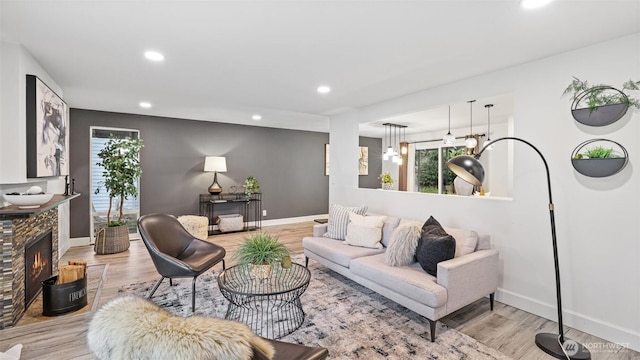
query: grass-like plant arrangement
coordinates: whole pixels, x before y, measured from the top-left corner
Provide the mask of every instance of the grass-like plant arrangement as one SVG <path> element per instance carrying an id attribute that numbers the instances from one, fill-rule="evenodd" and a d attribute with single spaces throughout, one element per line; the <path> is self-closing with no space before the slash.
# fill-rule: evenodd
<path id="1" fill-rule="evenodd" d="M 245 237 L 240 247 L 234 255 L 233 258 L 239 260 L 239 264 L 270 265 L 280 260 L 285 256 L 289 256 L 289 251 L 283 244 L 279 242 L 277 237 L 268 233 L 262 232 L 257 232 Z"/>
<path id="2" fill-rule="evenodd" d="M 607 148 L 600 146 L 595 146 L 597 147 L 588 148 L 582 153 L 576 155 L 573 159 L 586 159 L 619 158 L 620 156 L 614 152 L 612 148 Z"/>

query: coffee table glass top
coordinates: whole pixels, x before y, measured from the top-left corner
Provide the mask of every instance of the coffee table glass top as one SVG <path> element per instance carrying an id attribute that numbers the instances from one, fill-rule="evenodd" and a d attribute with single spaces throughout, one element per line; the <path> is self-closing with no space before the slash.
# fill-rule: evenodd
<path id="1" fill-rule="evenodd" d="M 273 266 L 273 271 L 271 277 L 264 279 L 258 279 L 253 277 L 248 266 L 234 266 L 225 270 L 219 275 L 218 280 L 219 286 L 230 292 L 238 294 L 253 295 L 269 295 L 293 291 L 304 286 L 306 287 L 310 279 L 310 273 L 308 269 L 303 266 L 293 262 L 289 269 L 282 269 L 279 265 Z"/>

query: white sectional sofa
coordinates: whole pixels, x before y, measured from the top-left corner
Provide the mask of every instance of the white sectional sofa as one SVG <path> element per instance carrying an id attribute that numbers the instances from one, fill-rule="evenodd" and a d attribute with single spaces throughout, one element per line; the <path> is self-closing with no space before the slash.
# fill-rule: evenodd
<path id="1" fill-rule="evenodd" d="M 343 241 L 324 237 L 328 224 L 314 225 L 313 236 L 303 238 L 303 246 L 307 264 L 312 259 L 340 274 L 398 303 L 427 318 L 430 326 L 431 341 L 435 341 L 436 322 L 443 317 L 489 294 L 491 311 L 493 309 L 494 293 L 497 289 L 498 273 L 498 251 L 491 249 L 489 236 L 465 230 L 444 227 L 445 231 L 456 239 L 457 246 L 463 246 L 476 235 L 476 243 L 472 252 L 437 264 L 437 276 L 433 276 L 424 271 L 418 262 L 414 262 L 405 266 L 389 266 L 385 261 L 385 252 L 395 228 L 411 220 L 388 217 L 382 232 L 382 243 L 386 246 L 381 249 L 367 248 L 348 245 Z"/>

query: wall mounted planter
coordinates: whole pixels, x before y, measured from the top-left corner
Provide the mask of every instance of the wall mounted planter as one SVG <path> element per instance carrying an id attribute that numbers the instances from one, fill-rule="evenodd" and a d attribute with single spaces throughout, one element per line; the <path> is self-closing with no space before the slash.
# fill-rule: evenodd
<path id="1" fill-rule="evenodd" d="M 628 164 L 628 152 L 623 146 L 613 141 L 605 139 L 592 139 L 584 142 L 577 146 L 573 151 L 571 158 L 572 164 L 576 171 L 583 175 L 590 177 L 605 177 L 613 175 L 621 171 Z M 609 142 L 618 146 L 623 152 L 624 156 L 620 157 L 598 158 L 590 158 L 582 157 L 580 151 L 587 145 L 599 141 Z"/>
<path id="2" fill-rule="evenodd" d="M 627 95 L 619 90 L 609 86 L 597 86 L 584 91 L 577 96 L 572 103 L 571 111 L 575 120 L 585 125 L 597 127 L 604 126 L 614 123 L 625 115 L 629 107 Z M 609 103 L 604 105 L 599 105 L 593 108 L 590 107 L 582 108 L 577 107 L 590 102 L 590 97 L 601 99 L 605 98 L 622 100 L 623 101 Z M 611 92 L 611 96 L 606 94 Z"/>

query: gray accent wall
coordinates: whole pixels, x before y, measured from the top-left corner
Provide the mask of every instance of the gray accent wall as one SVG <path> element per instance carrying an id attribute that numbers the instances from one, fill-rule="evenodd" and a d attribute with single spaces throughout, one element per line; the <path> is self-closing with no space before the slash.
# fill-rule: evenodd
<path id="1" fill-rule="evenodd" d="M 213 179 L 213 173 L 205 173 L 203 169 L 205 155 L 226 156 L 228 172 L 218 174 L 218 181 L 226 192 L 232 184 L 242 190 L 241 186 L 247 176 L 254 176 L 259 180 L 262 190 L 262 208 L 267 210 L 266 220 L 322 214 L 328 213 L 329 177 L 324 175 L 324 146 L 329 140 L 328 133 L 321 133 L 149 116 L 78 109 L 70 109 L 70 174 L 76 181 L 75 190 L 83 195 L 70 203 L 71 216 L 70 233 L 71 238 L 89 237 L 90 199 L 89 195 L 90 127 L 94 126 L 133 129 L 139 130 L 144 143 L 141 155 L 143 171 L 140 190 L 141 214 L 158 212 L 178 215 L 199 213 L 199 194 L 206 192 Z"/>
<path id="2" fill-rule="evenodd" d="M 369 167 L 368 175 L 359 175 L 359 188 L 371 188 L 375 189 L 381 187 L 379 177 L 382 172 L 382 139 L 378 138 L 364 137 L 360 136 L 359 139 L 359 146 L 364 146 L 368 147 Z"/>

